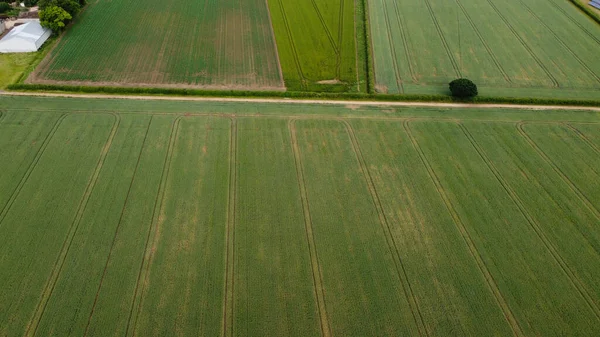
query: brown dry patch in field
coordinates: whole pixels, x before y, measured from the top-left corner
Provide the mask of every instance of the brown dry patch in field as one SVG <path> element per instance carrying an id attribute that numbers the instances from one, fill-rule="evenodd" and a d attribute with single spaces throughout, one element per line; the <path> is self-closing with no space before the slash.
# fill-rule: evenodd
<path id="1" fill-rule="evenodd" d="M 319 84 L 339 84 L 344 83 L 337 79 L 332 79 L 330 80 L 323 80 L 316 82 Z"/>

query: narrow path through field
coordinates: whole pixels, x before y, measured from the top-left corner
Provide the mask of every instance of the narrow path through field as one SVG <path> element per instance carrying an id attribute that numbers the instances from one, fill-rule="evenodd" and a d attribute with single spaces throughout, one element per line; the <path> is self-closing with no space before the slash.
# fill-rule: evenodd
<path id="1" fill-rule="evenodd" d="M 269 98 L 239 98 L 217 97 L 193 97 L 159 96 L 123 95 L 97 94 L 82 94 L 23 92 L 12 92 L 0 91 L 0 96 L 26 96 L 49 97 L 86 98 L 111 99 L 148 100 L 187 101 L 226 102 L 272 103 L 297 104 L 345 105 L 364 106 L 419 107 L 450 108 L 473 109 L 514 109 L 537 110 L 577 110 L 596 111 L 600 112 L 600 107 L 577 106 L 561 105 L 537 105 L 515 104 L 488 104 L 460 103 L 418 102 L 378 101 L 329 100 L 305 99 Z"/>

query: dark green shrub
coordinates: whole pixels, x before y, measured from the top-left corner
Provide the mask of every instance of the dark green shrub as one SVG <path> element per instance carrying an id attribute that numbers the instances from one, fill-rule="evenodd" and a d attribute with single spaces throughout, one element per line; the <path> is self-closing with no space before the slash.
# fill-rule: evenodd
<path id="1" fill-rule="evenodd" d="M 449 87 L 452 94 L 452 96 L 460 98 L 471 98 L 477 96 L 478 92 L 477 87 L 471 80 L 463 78 L 459 78 L 449 83 Z"/>
<path id="2" fill-rule="evenodd" d="M 11 8 L 11 7 L 8 3 L 2 2 L 0 2 L 0 13 L 4 13 L 9 11 Z"/>

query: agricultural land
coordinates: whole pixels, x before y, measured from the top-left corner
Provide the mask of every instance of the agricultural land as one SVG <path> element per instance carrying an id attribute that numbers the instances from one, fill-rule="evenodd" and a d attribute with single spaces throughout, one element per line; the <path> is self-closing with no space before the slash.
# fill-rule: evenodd
<path id="1" fill-rule="evenodd" d="M 346 0 L 268 0 L 284 78 L 288 90 L 305 91 L 366 91 L 365 50 L 360 49 L 365 46 L 364 36 L 359 28 L 364 26 L 365 22 L 359 10 L 355 11 L 355 3 L 362 8 L 362 1 Z"/>
<path id="2" fill-rule="evenodd" d="M 264 0 L 181 1 L 171 0 L 153 0 L 138 2 L 119 0 L 94 0 L 62 37 L 55 48 L 33 74 L 29 76 L 27 82 L 51 84 L 128 86 L 259 90 L 280 90 L 284 88 L 267 6 Z"/>
<path id="3" fill-rule="evenodd" d="M 482 108 L 454 109 L 358 105 L 309 104 L 24 97 L 2 96 L 0 106 L 0 336 L 114 336 L 190 335 L 211 336 L 599 336 L 600 328 L 600 111 L 542 111 Z"/>
<path id="4" fill-rule="evenodd" d="M 456 78 L 467 77 L 482 87 L 482 92 L 492 95 L 530 97 L 581 97 L 598 98 L 600 90 L 600 64 L 598 57 L 600 46 L 600 26 L 568 1 L 558 0 L 517 0 L 497 1 L 455 0 L 451 1 L 433 0 L 418 1 L 402 0 L 369 0 L 369 9 L 376 84 L 378 92 L 399 93 L 437 93 L 446 91 L 447 83 Z"/>

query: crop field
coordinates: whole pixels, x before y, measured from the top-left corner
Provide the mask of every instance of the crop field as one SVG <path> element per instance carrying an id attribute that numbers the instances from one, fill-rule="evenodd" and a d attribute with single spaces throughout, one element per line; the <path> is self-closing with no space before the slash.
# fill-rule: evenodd
<path id="1" fill-rule="evenodd" d="M 600 87 L 600 63 L 597 58 L 600 47 L 600 26 L 566 0 L 519 0 L 497 1 L 456 0 L 452 1 L 432 0 L 421 1 L 397 0 L 369 0 L 370 22 L 376 82 L 378 91 L 392 93 L 417 93 L 446 91 L 447 83 L 456 78 L 468 77 L 489 93 L 510 96 L 535 96 L 544 91 L 546 96 L 556 97 L 557 93 L 580 96 L 582 91 L 597 98 Z"/>
<path id="2" fill-rule="evenodd" d="M 126 335 L 131 336 L 510 336 L 600 336 L 600 111 L 530 111 L 510 109 L 444 109 L 357 105 L 323 105 L 291 103 L 208 102 L 74 98 L 6 97 L 0 100 L 0 336 Z"/>
<path id="3" fill-rule="evenodd" d="M 233 89 L 256 90 L 283 90 L 283 82 L 267 5 L 264 0 L 181 1 L 171 0 L 151 0 L 140 2 L 120 0 L 94 0 L 67 31 L 55 48 L 26 82 L 34 83 L 158 87 Z"/>
<path id="4" fill-rule="evenodd" d="M 357 56 L 357 33 L 355 20 L 363 20 L 355 11 L 355 1 L 351 0 L 269 0 L 269 5 L 286 87 L 290 90 L 327 91 L 357 91 L 366 90 L 366 82 L 359 75 L 359 70 L 364 67 L 364 60 Z"/>

